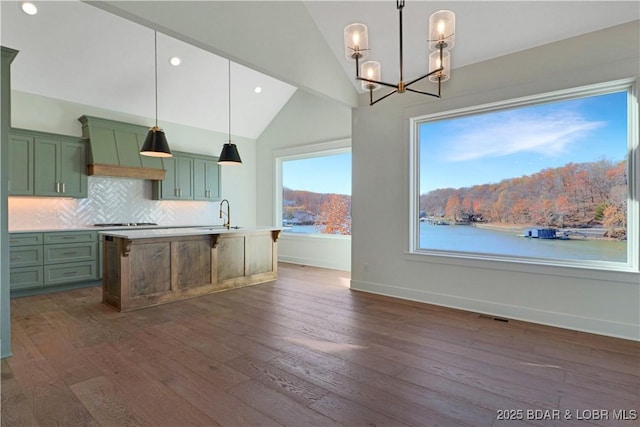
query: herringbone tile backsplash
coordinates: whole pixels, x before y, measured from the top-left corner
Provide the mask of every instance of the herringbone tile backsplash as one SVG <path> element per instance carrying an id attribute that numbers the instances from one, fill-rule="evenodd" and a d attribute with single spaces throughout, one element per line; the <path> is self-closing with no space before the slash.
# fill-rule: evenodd
<path id="1" fill-rule="evenodd" d="M 152 201 L 152 181 L 131 179 L 90 176 L 88 180 L 88 199 L 9 197 L 9 230 L 52 228 L 70 228 L 82 226 L 90 226 L 96 223 L 151 222 L 164 226 L 179 225 L 204 225 L 218 222 L 218 204 L 209 202 L 163 201 Z"/>

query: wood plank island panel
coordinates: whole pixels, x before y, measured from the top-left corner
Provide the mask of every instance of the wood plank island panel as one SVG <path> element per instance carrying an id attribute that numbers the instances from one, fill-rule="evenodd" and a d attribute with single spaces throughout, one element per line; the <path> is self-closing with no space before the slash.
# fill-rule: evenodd
<path id="1" fill-rule="evenodd" d="M 235 230 L 204 228 L 183 228 L 177 229 L 118 231 L 104 232 L 103 302 L 121 312 L 204 295 L 229 289 L 277 280 L 277 242 L 280 230 L 272 228 L 256 228 Z"/>

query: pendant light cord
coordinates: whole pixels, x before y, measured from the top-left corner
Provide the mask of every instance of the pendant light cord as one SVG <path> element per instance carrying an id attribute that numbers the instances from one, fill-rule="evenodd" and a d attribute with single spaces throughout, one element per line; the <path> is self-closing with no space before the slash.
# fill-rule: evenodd
<path id="1" fill-rule="evenodd" d="M 155 123 L 156 129 L 158 126 L 158 78 L 157 55 L 157 31 L 154 30 L 154 58 L 155 80 Z"/>
<path id="2" fill-rule="evenodd" d="M 228 64 L 228 99 L 229 111 L 229 115 L 228 119 L 229 119 L 228 127 L 229 135 L 229 139 L 228 143 L 231 144 L 231 63 L 229 59 Z"/>

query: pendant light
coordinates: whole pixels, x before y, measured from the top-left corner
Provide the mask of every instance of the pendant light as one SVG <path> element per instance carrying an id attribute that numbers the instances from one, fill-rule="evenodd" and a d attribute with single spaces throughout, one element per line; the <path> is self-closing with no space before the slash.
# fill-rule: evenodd
<path id="1" fill-rule="evenodd" d="M 157 32 L 154 30 L 154 51 L 155 83 L 155 127 L 150 128 L 140 152 L 141 155 L 153 157 L 172 157 L 172 153 L 170 149 L 163 130 L 158 127 L 158 108 L 157 61 Z"/>
<path id="2" fill-rule="evenodd" d="M 229 123 L 228 128 L 229 134 L 229 138 L 223 145 L 221 153 L 219 157 L 218 164 L 223 165 L 237 165 L 242 163 L 236 144 L 231 140 L 231 62 L 229 59 L 228 64 L 228 83 L 229 93 L 228 97 L 229 115 Z"/>

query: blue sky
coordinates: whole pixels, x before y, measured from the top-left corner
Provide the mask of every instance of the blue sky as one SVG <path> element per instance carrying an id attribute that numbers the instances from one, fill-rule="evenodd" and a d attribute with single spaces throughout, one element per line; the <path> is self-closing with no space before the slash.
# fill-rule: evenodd
<path id="1" fill-rule="evenodd" d="M 579 163 L 605 159 L 618 162 L 627 156 L 626 92 L 610 94 L 456 118 L 425 123 L 420 126 L 420 194 L 439 188 L 457 188 L 488 183 L 497 183 L 504 179 L 533 174 L 543 169 L 563 166 L 570 162 Z"/>
<path id="2" fill-rule="evenodd" d="M 351 153 L 342 153 L 333 155 L 303 159 L 284 161 L 282 165 L 283 186 L 295 190 L 302 190 L 320 193 L 330 193 L 351 195 Z"/>

